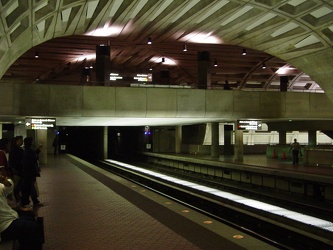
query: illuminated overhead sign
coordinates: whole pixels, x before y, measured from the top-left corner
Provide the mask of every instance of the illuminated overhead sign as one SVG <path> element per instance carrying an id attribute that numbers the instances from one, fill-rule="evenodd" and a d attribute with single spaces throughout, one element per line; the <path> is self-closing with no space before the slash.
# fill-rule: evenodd
<path id="1" fill-rule="evenodd" d="M 262 122 L 259 120 L 237 120 L 237 129 L 240 130 L 261 130 L 262 126 Z"/>
<path id="2" fill-rule="evenodd" d="M 136 74 L 138 75 L 134 77 L 134 80 L 146 82 L 151 82 L 152 80 L 152 74 Z"/>
<path id="3" fill-rule="evenodd" d="M 123 77 L 122 76 L 118 76 L 120 75 L 116 73 L 110 73 L 110 80 L 113 81 L 117 80 L 118 79 L 123 79 Z"/>
<path id="4" fill-rule="evenodd" d="M 26 129 L 41 130 L 46 130 L 49 128 L 54 128 L 56 125 L 56 119 L 54 118 L 26 118 L 25 121 Z"/>
<path id="5" fill-rule="evenodd" d="M 147 82 L 152 82 L 152 74 L 137 74 L 134 76 L 131 74 L 124 74 L 120 75 L 117 73 L 110 73 L 110 80 L 113 81 L 121 80 L 124 81 L 130 81 Z"/>

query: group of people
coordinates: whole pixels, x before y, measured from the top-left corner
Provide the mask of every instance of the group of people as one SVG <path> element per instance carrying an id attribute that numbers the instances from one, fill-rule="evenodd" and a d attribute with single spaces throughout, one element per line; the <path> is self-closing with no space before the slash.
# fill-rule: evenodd
<path id="1" fill-rule="evenodd" d="M 35 219 L 34 215 L 31 211 L 33 206 L 40 206 L 42 205 L 38 199 L 38 195 L 36 181 L 36 177 L 40 176 L 40 171 L 38 158 L 41 148 L 33 149 L 33 137 L 28 137 L 24 138 L 21 136 L 17 136 L 11 141 L 4 139 L 0 139 L 0 236 L 0 240 L 10 240 L 17 239 L 20 245 L 20 249 L 42 249 L 43 239 L 43 228 Z M 13 199 L 18 206 L 14 207 L 9 204 Z M 30 197 L 32 201 L 32 206 L 30 203 Z"/>

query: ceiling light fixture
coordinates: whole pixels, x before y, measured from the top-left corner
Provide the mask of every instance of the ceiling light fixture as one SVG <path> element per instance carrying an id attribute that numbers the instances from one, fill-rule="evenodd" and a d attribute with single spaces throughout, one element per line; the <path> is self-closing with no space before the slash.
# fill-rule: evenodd
<path id="1" fill-rule="evenodd" d="M 165 58 L 163 56 L 162 58 L 162 63 L 166 62 L 165 61 Z"/>
<path id="2" fill-rule="evenodd" d="M 187 50 L 187 44 L 185 42 L 183 46 L 183 51 L 186 52 Z"/>
<path id="3" fill-rule="evenodd" d="M 151 37 L 148 37 L 147 42 L 147 44 L 151 45 L 152 44 L 152 40 Z"/>
<path id="4" fill-rule="evenodd" d="M 149 70 L 152 71 L 152 66 L 151 67 L 150 65 Z"/>
<path id="5" fill-rule="evenodd" d="M 39 59 L 39 54 L 36 50 L 35 55 L 36 60 L 38 57 Z"/>
<path id="6" fill-rule="evenodd" d="M 246 49 L 244 47 L 242 53 L 243 56 L 247 54 Z"/>
<path id="7" fill-rule="evenodd" d="M 214 63 L 214 67 L 217 67 L 218 65 L 217 60 L 215 60 Z"/>
<path id="8" fill-rule="evenodd" d="M 264 62 L 262 65 L 262 69 L 266 69 L 266 66 Z"/>

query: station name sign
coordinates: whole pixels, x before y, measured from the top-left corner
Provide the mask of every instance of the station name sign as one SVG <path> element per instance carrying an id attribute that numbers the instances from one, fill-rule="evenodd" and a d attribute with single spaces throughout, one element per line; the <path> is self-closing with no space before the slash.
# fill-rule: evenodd
<path id="1" fill-rule="evenodd" d="M 56 119 L 54 118 L 26 118 L 25 121 L 26 129 L 41 130 L 46 130 L 49 128 L 54 128 L 56 125 Z"/>
<path id="2" fill-rule="evenodd" d="M 237 129 L 240 130 L 261 130 L 262 126 L 262 122 L 259 120 L 237 120 Z"/>

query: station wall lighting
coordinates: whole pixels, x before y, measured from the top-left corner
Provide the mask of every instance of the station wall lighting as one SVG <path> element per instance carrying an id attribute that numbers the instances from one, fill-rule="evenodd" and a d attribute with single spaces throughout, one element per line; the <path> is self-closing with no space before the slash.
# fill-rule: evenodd
<path id="1" fill-rule="evenodd" d="M 218 65 L 217 60 L 215 60 L 214 63 L 214 67 L 217 67 Z"/>
<path id="2" fill-rule="evenodd" d="M 183 51 L 186 52 L 187 50 L 187 44 L 185 42 L 183 46 Z"/>
<path id="3" fill-rule="evenodd" d="M 246 55 L 247 53 L 245 48 L 243 48 L 242 55 Z"/>
<path id="4" fill-rule="evenodd" d="M 35 54 L 35 58 L 38 59 L 39 57 L 39 52 L 36 51 Z"/>
<path id="5" fill-rule="evenodd" d="M 266 66 L 264 62 L 262 65 L 262 69 L 266 69 Z"/>
<path id="6" fill-rule="evenodd" d="M 147 42 L 147 44 L 151 45 L 152 43 L 152 38 L 150 37 L 148 37 Z"/>

